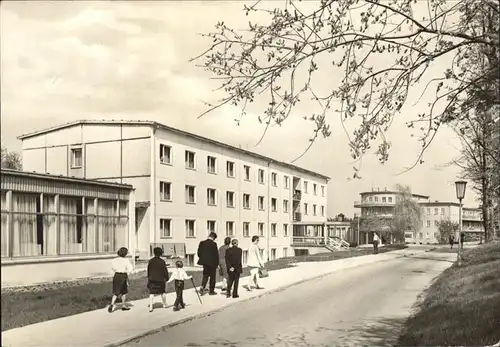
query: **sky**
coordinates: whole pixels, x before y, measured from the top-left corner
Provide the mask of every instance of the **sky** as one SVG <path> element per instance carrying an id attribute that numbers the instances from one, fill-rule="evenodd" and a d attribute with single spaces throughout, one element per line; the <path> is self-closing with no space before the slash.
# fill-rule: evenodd
<path id="1" fill-rule="evenodd" d="M 234 120 L 239 117 L 239 109 L 227 107 L 198 118 L 207 109 L 203 101 L 214 102 L 214 82 L 209 74 L 188 60 L 209 47 L 210 41 L 198 34 L 211 31 L 219 20 L 237 27 L 248 20 L 243 11 L 244 1 L 115 1 L 43 2 L 3 1 L 0 8 L 1 36 L 1 145 L 13 151 L 21 151 L 19 135 L 51 126 L 80 119 L 108 119 L 153 120 L 263 154 L 288 163 L 300 155 L 308 145 L 313 127 L 301 117 L 312 113 L 308 105 L 299 106 L 281 127 L 272 127 L 258 146 L 264 127 L 257 119 L 264 110 L 265 100 L 260 100 L 254 108 L 245 115 L 239 127 Z M 343 213 L 349 216 L 358 211 L 352 205 L 362 191 L 391 189 L 397 184 L 409 185 L 414 193 L 431 196 L 431 200 L 456 201 L 454 183 L 461 171 L 456 167 L 443 165 L 458 155 L 460 144 L 451 129 L 442 129 L 425 155 L 425 163 L 401 175 L 402 170 L 412 165 L 420 150 L 420 145 L 411 135 L 404 122 L 416 118 L 419 106 L 409 105 L 396 118 L 387 136 L 393 145 L 388 163 L 380 164 L 374 154 L 363 157 L 361 179 L 351 180 L 354 163 L 350 155 L 346 135 L 336 114 L 327 115 L 333 133 L 329 138 L 318 140 L 310 150 L 294 164 L 332 177 L 328 189 L 328 217 Z M 475 197 L 469 189 L 465 201 L 465 205 L 476 206 Z M 325 83 L 332 78 L 325 73 Z M 265 19 L 253 18 L 260 23 Z"/>

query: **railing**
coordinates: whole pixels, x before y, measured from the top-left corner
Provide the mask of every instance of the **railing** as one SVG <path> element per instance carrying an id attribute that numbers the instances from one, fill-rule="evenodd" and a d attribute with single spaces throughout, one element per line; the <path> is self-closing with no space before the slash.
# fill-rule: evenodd
<path id="1" fill-rule="evenodd" d="M 327 248 L 331 250 L 332 251 L 339 251 L 343 249 L 348 250 L 349 248 L 349 243 L 346 241 L 340 238 L 334 237 L 329 237 L 327 240 Z"/>
<path id="2" fill-rule="evenodd" d="M 325 246 L 325 241 L 323 237 L 295 237 L 295 235 L 292 239 L 292 246 Z"/>
<path id="3" fill-rule="evenodd" d="M 384 202 L 380 201 L 356 201 L 354 202 L 354 206 L 370 206 L 374 205 L 379 206 L 394 206 L 395 204 L 394 200 L 391 202 L 387 202 L 389 201 Z"/>
<path id="4" fill-rule="evenodd" d="M 482 221 L 482 216 L 474 215 L 468 215 L 464 214 L 462 218 L 463 221 Z"/>
<path id="5" fill-rule="evenodd" d="M 295 190 L 293 194 L 293 200 L 297 200 L 300 201 L 302 196 L 301 191 L 299 190 Z"/>
<path id="6" fill-rule="evenodd" d="M 294 212 L 296 213 L 293 213 L 293 221 L 296 222 L 300 222 L 302 220 L 301 215 L 302 214 L 298 212 Z"/>

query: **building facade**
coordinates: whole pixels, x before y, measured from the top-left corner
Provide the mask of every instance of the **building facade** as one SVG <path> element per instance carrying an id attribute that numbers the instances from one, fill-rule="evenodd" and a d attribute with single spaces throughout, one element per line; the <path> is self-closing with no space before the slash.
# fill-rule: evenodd
<path id="1" fill-rule="evenodd" d="M 86 277 L 96 273 L 102 273 L 103 269 L 109 268 L 109 259 L 116 256 L 116 251 L 121 247 L 132 249 L 135 242 L 134 223 L 134 212 L 135 200 L 133 187 L 129 185 L 94 181 L 82 179 L 12 170 L 1 169 L 1 243 L 2 285 L 21 285 L 49 281 L 72 279 L 79 277 Z"/>
<path id="2" fill-rule="evenodd" d="M 354 203 L 354 208 L 360 208 L 359 231 L 359 244 L 365 244 L 373 242 L 373 232 L 379 233 L 379 235 L 390 231 L 389 226 L 390 222 L 393 217 L 395 206 L 400 197 L 400 193 L 392 191 L 376 189 L 369 192 L 364 192 L 360 193 L 361 200 Z M 412 194 L 412 198 L 419 203 L 428 201 L 429 197 L 424 195 Z"/>
<path id="3" fill-rule="evenodd" d="M 444 220 L 450 221 L 458 225 L 460 220 L 459 212 L 460 208 L 459 203 L 434 201 L 421 204 L 422 208 L 422 219 L 421 228 L 416 233 L 408 234 L 406 238 L 411 240 L 410 242 L 425 244 L 432 244 L 439 243 L 440 238 L 439 223 Z M 463 207 L 462 224 L 462 229 L 466 236 L 466 240 L 478 240 L 482 238 L 484 233 L 484 229 L 482 223 L 482 211 L 478 208 L 469 208 Z M 459 232 L 455 232 L 455 239 L 458 240 Z"/>
<path id="4" fill-rule="evenodd" d="M 361 201 L 355 202 L 354 207 L 361 209 L 360 226 L 360 243 L 370 243 L 373 239 L 373 232 L 383 233 L 389 231 L 389 225 L 394 213 L 394 208 L 397 201 L 399 192 L 378 191 L 367 192 L 361 193 Z M 405 230 L 405 241 L 410 243 L 429 244 L 434 244 L 439 243 L 439 222 L 443 220 L 448 220 L 459 224 L 459 204 L 451 202 L 429 201 L 429 197 L 424 195 L 413 194 L 413 199 L 421 205 L 421 221 L 418 230 Z M 463 207 L 463 230 L 466 234 L 466 238 L 475 240 L 480 239 L 481 235 L 484 231 L 482 224 L 482 213 L 480 209 Z M 369 223 L 370 219 L 375 219 L 379 223 L 371 224 Z M 458 239 L 458 231 L 456 236 Z"/>
<path id="5" fill-rule="evenodd" d="M 219 236 L 220 243 L 225 235 L 238 238 L 243 249 L 248 248 L 252 234 L 261 236 L 261 245 L 270 259 L 293 255 L 291 239 L 293 224 L 305 220 L 313 222 L 326 221 L 328 177 L 248 151 L 154 122 L 142 121 L 78 121 L 19 137 L 23 142 L 23 162 L 27 164 L 25 169 L 85 178 L 132 184 L 136 189 L 136 248 L 141 258 L 149 257 L 152 245 L 160 245 L 169 249 L 170 254 L 187 258 L 188 263 L 195 263 L 198 243 L 207 237 L 208 232 L 215 231 Z"/>

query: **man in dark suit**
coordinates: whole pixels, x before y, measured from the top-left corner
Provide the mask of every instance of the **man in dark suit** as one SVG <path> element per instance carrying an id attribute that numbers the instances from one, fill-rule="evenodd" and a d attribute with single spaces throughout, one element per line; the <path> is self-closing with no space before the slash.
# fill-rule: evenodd
<path id="1" fill-rule="evenodd" d="M 225 258 L 226 262 L 228 276 L 227 297 L 229 298 L 231 295 L 231 288 L 232 290 L 232 298 L 239 298 L 238 289 L 239 279 L 242 272 L 242 249 L 238 247 L 238 240 L 234 238 L 231 242 L 232 246 L 226 250 Z"/>
<path id="2" fill-rule="evenodd" d="M 219 254 L 217 246 L 215 240 L 217 236 L 215 232 L 210 232 L 209 237 L 205 240 L 200 242 L 197 253 L 199 259 L 197 264 L 203 266 L 203 275 L 201 287 L 200 292 L 204 294 L 207 283 L 210 277 L 209 292 L 210 295 L 216 295 L 215 289 L 216 279 L 216 271 L 219 264 Z"/>

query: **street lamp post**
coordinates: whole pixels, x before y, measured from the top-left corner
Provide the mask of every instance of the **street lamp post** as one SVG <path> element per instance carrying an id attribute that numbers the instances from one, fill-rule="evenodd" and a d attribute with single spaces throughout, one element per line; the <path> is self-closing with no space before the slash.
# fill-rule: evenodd
<path id="1" fill-rule="evenodd" d="M 462 201 L 465 195 L 465 193 L 467 182 L 465 181 L 456 181 L 455 183 L 457 200 L 458 198 L 459 202 L 459 245 L 457 255 L 458 266 L 461 266 L 462 260 L 462 250 L 463 246 L 462 241 L 462 232 L 463 227 L 462 218 Z"/>

